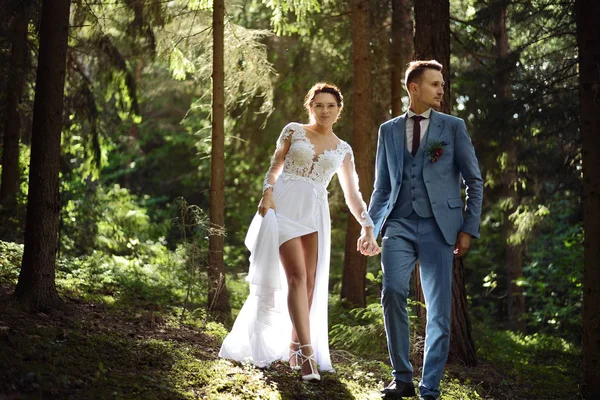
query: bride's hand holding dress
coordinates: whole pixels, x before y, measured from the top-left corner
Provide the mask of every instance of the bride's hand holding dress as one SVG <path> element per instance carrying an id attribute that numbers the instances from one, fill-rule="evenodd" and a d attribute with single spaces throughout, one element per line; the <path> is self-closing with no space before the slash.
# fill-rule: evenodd
<path id="1" fill-rule="evenodd" d="M 276 208 L 275 203 L 272 196 L 272 190 L 273 189 L 269 188 L 264 193 L 259 203 L 258 208 L 258 213 L 263 217 L 264 217 L 269 209 L 274 209 L 272 210 L 276 211 Z"/>

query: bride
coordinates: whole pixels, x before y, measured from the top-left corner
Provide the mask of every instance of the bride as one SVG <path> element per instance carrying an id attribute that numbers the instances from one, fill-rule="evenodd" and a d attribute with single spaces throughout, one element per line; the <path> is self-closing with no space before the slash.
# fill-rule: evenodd
<path id="1" fill-rule="evenodd" d="M 304 103 L 310 118 L 309 124 L 291 123 L 285 126 L 278 140 L 271 164 L 264 181 L 263 195 L 258 207 L 258 211 L 249 228 L 245 243 L 251 252 L 249 273 L 246 279 L 250 284 L 250 293 L 219 353 L 220 357 L 241 361 L 248 361 L 259 367 L 265 367 L 278 360 L 288 360 L 292 369 L 301 369 L 303 381 L 320 380 L 319 371 L 333 371 L 329 353 L 327 316 L 331 229 L 327 187 L 334 173 L 337 173 L 349 209 L 368 235 L 373 235 L 373 224 L 361 195 L 351 146 L 334 135 L 332 128 L 343 107 L 343 96 L 336 86 L 326 83 L 316 83 L 307 94 Z"/>

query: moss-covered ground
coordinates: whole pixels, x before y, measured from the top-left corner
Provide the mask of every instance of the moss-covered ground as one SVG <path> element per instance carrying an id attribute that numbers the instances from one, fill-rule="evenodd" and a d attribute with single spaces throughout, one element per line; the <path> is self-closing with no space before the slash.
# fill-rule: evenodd
<path id="1" fill-rule="evenodd" d="M 187 313 L 182 317 L 182 309 L 164 302 L 154 302 L 145 297 L 97 291 L 73 290 L 73 285 L 58 285 L 65 307 L 50 314 L 33 314 L 22 312 L 12 299 L 16 279 L 15 268 L 6 264 L 14 261 L 4 253 L 0 261 L 0 294 L 0 400 L 17 399 L 247 399 L 380 399 L 379 390 L 389 380 L 391 369 L 382 353 L 358 356 L 347 350 L 331 349 L 336 373 L 324 373 L 319 383 L 303 383 L 298 372 L 291 372 L 283 362 L 264 370 L 218 358 L 219 345 L 227 331 L 222 325 Z M 475 336 L 478 349 L 479 366 L 470 368 L 455 364 L 447 366 L 442 385 L 442 399 L 471 400 L 578 399 L 579 365 L 577 348 L 559 339 L 534 335 L 526 336 L 490 329 L 482 324 L 475 324 Z M 415 384 L 420 371 L 417 366 Z"/>

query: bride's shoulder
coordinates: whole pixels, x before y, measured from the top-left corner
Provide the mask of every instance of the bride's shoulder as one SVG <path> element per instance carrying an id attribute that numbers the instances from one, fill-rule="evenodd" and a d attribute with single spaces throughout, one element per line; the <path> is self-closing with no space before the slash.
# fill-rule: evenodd
<path id="1" fill-rule="evenodd" d="M 340 141 L 339 147 L 344 153 L 349 152 L 347 153 L 351 153 L 353 152 L 352 148 L 350 144 L 343 140 L 338 137 L 338 138 Z"/>
<path id="2" fill-rule="evenodd" d="M 282 142 L 291 138 L 298 138 L 298 133 L 303 132 L 303 128 L 302 125 L 296 122 L 291 122 L 286 125 L 282 130 L 278 140 L 278 143 L 284 143 Z"/>
<path id="3" fill-rule="evenodd" d="M 290 137 L 297 138 L 299 134 L 301 135 L 303 131 L 304 133 L 304 128 L 302 124 L 295 122 L 289 122 L 283 129 L 281 133 L 280 138 L 284 138 L 286 139 Z"/>
<path id="4" fill-rule="evenodd" d="M 282 129 L 285 131 L 292 131 L 303 130 L 304 128 L 305 127 L 301 124 L 297 122 L 290 122 Z"/>

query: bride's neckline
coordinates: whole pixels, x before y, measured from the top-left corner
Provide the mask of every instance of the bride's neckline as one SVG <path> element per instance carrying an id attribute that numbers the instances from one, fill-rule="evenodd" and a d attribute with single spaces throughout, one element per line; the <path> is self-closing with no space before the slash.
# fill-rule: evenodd
<path id="1" fill-rule="evenodd" d="M 325 154 L 337 151 L 344 142 L 340 139 L 332 132 L 331 133 L 337 140 L 336 144 L 333 148 L 329 148 L 325 149 L 317 155 L 315 149 L 315 145 L 306 134 L 307 131 L 312 132 L 319 133 L 306 128 L 304 125 L 300 124 L 298 125 L 302 128 L 303 134 L 303 138 L 307 141 L 310 146 L 313 153 L 313 163 L 318 162 L 321 157 Z"/>
<path id="2" fill-rule="evenodd" d="M 329 132 L 322 133 L 316 130 L 308 128 L 308 125 L 299 124 L 304 130 L 315 134 L 325 136 L 332 135 L 338 139 L 333 130 L 332 130 Z"/>

